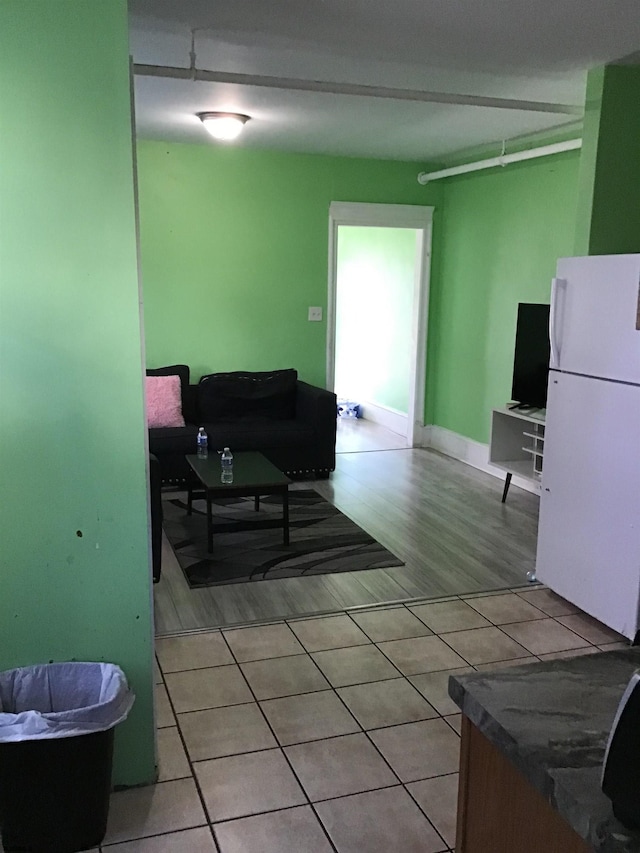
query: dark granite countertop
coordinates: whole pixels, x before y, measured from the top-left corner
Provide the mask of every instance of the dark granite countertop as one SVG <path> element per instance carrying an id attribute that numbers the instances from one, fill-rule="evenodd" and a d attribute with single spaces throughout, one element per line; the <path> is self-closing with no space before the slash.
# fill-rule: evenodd
<path id="1" fill-rule="evenodd" d="M 466 675 L 450 676 L 449 695 L 488 740 L 513 762 L 528 780 L 545 798 L 598 853 L 640 853 L 640 833 L 626 830 L 613 815 L 611 803 L 601 791 L 600 779 L 605 747 L 619 701 L 633 672 L 640 667 L 640 647 L 579 656 Z M 629 759 L 640 761 L 639 756 Z"/>

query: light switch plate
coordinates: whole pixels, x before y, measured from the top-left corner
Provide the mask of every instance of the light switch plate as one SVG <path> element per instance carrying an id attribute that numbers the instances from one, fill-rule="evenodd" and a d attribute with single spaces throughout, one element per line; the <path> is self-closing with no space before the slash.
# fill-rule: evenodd
<path id="1" fill-rule="evenodd" d="M 323 314 L 322 307 L 309 307 L 308 312 L 308 320 L 316 322 L 322 321 L 322 316 Z"/>

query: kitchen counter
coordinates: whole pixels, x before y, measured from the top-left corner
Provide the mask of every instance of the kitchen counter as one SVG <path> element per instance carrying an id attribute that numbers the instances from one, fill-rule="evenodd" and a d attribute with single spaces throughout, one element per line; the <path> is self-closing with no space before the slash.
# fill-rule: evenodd
<path id="1" fill-rule="evenodd" d="M 468 730 L 477 737 L 473 727 L 519 770 L 531 787 L 598 853 L 640 853 L 640 833 L 628 831 L 613 816 L 611 802 L 600 790 L 600 777 L 605 747 L 619 701 L 634 670 L 640 667 L 640 647 L 579 656 L 449 678 L 449 694 L 472 724 Z M 483 849 L 482 845 L 465 847 L 459 840 L 457 850 Z M 628 759 L 640 761 L 640 755 Z M 470 788 L 467 797 L 475 796 Z"/>

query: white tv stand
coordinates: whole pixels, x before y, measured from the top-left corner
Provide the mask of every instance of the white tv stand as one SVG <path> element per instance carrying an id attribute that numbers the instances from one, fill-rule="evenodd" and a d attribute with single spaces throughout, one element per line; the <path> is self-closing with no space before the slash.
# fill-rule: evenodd
<path id="1" fill-rule="evenodd" d="M 493 409 L 489 453 L 489 463 L 505 471 L 506 476 L 502 499 L 503 504 L 506 499 L 513 474 L 536 483 L 540 480 L 543 462 L 546 409 L 510 409 L 506 407 L 501 409 Z"/>

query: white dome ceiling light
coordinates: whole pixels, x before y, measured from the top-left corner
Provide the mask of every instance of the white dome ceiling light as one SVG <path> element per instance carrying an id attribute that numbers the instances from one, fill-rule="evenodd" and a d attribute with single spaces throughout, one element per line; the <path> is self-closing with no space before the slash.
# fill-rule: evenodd
<path id="1" fill-rule="evenodd" d="M 239 136 L 245 124 L 250 120 L 249 116 L 242 114 L 226 112 L 203 112 L 197 114 L 208 132 L 216 139 L 226 141 L 230 141 L 235 139 Z"/>

